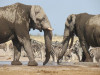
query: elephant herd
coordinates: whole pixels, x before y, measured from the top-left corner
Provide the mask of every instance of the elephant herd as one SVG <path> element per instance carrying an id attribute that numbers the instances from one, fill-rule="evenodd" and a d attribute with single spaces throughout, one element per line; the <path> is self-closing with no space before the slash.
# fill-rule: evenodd
<path id="1" fill-rule="evenodd" d="M 90 46 L 94 47 L 100 47 L 100 15 L 92 15 L 85 13 L 77 14 L 73 14 L 69 15 L 65 23 L 65 27 L 64 31 L 63 40 L 59 46 L 62 48 L 56 52 L 52 51 L 53 50 L 52 47 L 53 46 L 52 41 L 52 32 L 53 28 L 52 28 L 47 16 L 46 15 L 42 8 L 43 7 L 41 7 L 37 5 L 27 5 L 19 3 L 16 3 L 14 4 L 2 7 L 0 7 L 0 44 L 6 42 L 10 40 L 12 40 L 14 51 L 14 58 L 12 62 L 10 63 L 13 65 L 19 65 L 23 64 L 19 61 L 21 55 L 21 51 L 22 47 L 23 49 L 26 53 L 29 59 L 28 65 L 31 66 L 37 66 L 38 64 L 35 60 L 35 54 L 34 56 L 35 48 L 37 46 L 33 46 L 33 48 L 32 48 L 30 39 L 29 32 L 32 27 L 33 30 L 38 29 L 41 33 L 43 30 L 44 34 L 45 46 L 44 45 L 45 55 L 45 59 L 43 63 L 43 65 L 47 64 L 50 58 L 51 53 L 53 58 L 53 54 L 58 53 L 56 56 L 57 56 L 57 63 L 59 64 L 60 61 L 65 54 L 66 56 L 66 52 L 69 50 L 67 49 L 71 49 L 73 45 L 74 36 L 76 35 L 79 39 L 81 49 L 82 47 L 83 52 L 83 56 L 81 58 L 80 55 L 77 55 L 79 59 L 79 61 L 87 62 L 91 62 L 93 60 L 92 58 L 95 56 L 95 57 L 95 60 L 96 58 L 98 62 L 99 57 L 95 55 L 92 57 L 90 52 L 89 51 Z M 92 50 L 96 50 L 100 51 L 98 49 L 94 49 Z M 80 52 L 80 50 L 76 52 L 78 54 L 77 52 Z M 71 40 L 71 43 L 68 42 Z M 34 52 L 31 50 L 34 49 Z M 57 48 L 56 45 L 55 48 Z M 99 52 L 98 55 L 100 55 Z M 60 55 L 59 53 L 60 51 Z M 93 56 L 93 53 L 92 54 Z"/>

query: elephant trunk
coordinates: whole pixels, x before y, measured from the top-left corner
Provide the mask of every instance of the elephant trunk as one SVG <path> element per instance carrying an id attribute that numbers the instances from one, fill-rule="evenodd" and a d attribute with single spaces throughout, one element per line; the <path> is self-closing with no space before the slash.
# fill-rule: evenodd
<path id="1" fill-rule="evenodd" d="M 62 58 L 66 51 L 69 44 L 69 42 L 70 38 L 68 37 L 64 37 L 62 44 L 62 49 L 61 53 L 58 57 L 57 63 L 59 64 L 59 60 Z"/>
<path id="2" fill-rule="evenodd" d="M 74 36 L 72 36 L 71 39 L 70 45 L 69 46 L 69 50 L 71 48 L 73 44 Z"/>
<path id="3" fill-rule="evenodd" d="M 52 40 L 52 31 L 48 30 L 44 30 L 44 34 L 45 44 L 45 49 L 46 53 L 45 57 L 46 57 L 44 62 L 43 65 L 44 65 L 49 61 L 50 57 L 51 48 Z"/>

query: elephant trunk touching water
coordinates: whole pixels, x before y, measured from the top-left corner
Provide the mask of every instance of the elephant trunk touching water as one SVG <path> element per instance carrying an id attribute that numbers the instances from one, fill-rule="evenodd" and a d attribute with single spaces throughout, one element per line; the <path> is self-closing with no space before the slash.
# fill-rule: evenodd
<path id="1" fill-rule="evenodd" d="M 65 23 L 65 30 L 64 31 L 63 41 L 62 41 L 62 51 L 61 54 L 59 56 L 57 62 L 59 64 L 59 60 L 63 57 L 64 54 L 65 54 L 68 47 L 71 48 L 72 44 L 73 44 L 73 40 L 74 40 L 74 30 L 73 29 L 75 28 L 73 27 L 74 22 L 76 21 L 74 19 L 75 19 L 75 17 L 72 18 L 73 19 L 72 23 L 69 25 L 68 21 L 66 21 L 66 23 Z M 67 20 L 70 20 L 70 17 L 69 16 Z M 71 42 L 69 46 L 69 42 L 71 40 Z M 70 28 L 69 27 L 70 27 Z M 69 28 L 69 29 L 68 28 Z"/>
<path id="2" fill-rule="evenodd" d="M 51 48 L 52 40 L 51 42 L 52 38 L 52 33 L 53 32 L 44 30 L 44 35 L 45 41 L 45 45 L 46 49 L 45 47 L 46 55 L 45 56 L 46 58 L 43 64 L 44 65 L 49 61 L 50 57 Z"/>
<path id="3" fill-rule="evenodd" d="M 70 38 L 73 36 L 74 36 L 74 33 L 79 39 L 80 43 L 83 50 L 83 54 L 85 55 L 85 58 L 82 58 L 82 61 L 88 61 L 86 62 L 92 61 L 92 59 L 90 55 L 88 50 L 90 46 L 96 47 L 100 47 L 100 35 L 99 37 L 100 33 L 100 15 L 91 15 L 86 13 L 83 13 L 79 14 L 73 14 L 68 17 L 65 24 L 64 36 L 62 37 L 64 37 L 63 40 L 63 48 L 62 53 L 63 54 L 59 55 L 57 62 L 58 61 L 59 64 L 59 61 L 63 56 L 68 46 Z"/>
<path id="4" fill-rule="evenodd" d="M 44 39 L 45 39 L 45 51 L 46 51 L 46 54 L 45 57 L 47 58 L 45 60 L 44 62 L 43 65 L 45 65 L 49 60 L 50 59 L 51 43 L 52 43 L 52 29 L 49 21 L 42 8 L 38 6 L 32 6 L 31 10 L 32 12 L 31 12 L 31 15 L 33 20 L 33 19 L 36 25 L 35 26 L 33 26 L 33 30 L 34 28 L 37 29 L 41 31 L 43 30 L 44 31 Z M 35 10 L 35 13 L 33 12 Z M 36 13 L 38 13 L 37 15 Z M 40 12 L 40 13 L 39 12 Z M 33 13 L 34 13 L 34 14 Z M 35 14 L 36 14 L 36 15 Z M 35 17 L 34 17 L 35 16 Z"/>

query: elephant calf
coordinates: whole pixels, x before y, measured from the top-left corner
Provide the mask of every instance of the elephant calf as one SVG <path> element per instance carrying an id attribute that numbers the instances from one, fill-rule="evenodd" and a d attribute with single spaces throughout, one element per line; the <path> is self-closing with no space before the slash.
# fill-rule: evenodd
<path id="1" fill-rule="evenodd" d="M 50 57 L 51 48 L 52 38 L 52 28 L 47 16 L 46 15 L 42 8 L 43 7 L 41 7 L 37 5 L 25 5 L 20 3 L 16 3 L 14 4 L 2 7 L 0 7 L 0 44 L 10 40 L 12 40 L 14 48 L 14 58 L 12 62 L 10 63 L 13 65 L 20 65 L 22 64 L 19 60 L 21 53 L 21 47 L 23 47 L 28 56 L 29 60 L 28 65 L 31 66 L 36 66 L 39 64 L 35 61 L 34 56 L 34 54 L 33 54 L 31 45 L 30 40 L 29 32 L 32 27 L 33 30 L 37 29 L 41 32 L 44 31 L 45 46 L 46 48 L 45 47 L 46 54 L 46 58 L 43 64 L 44 65 L 49 61 Z"/>

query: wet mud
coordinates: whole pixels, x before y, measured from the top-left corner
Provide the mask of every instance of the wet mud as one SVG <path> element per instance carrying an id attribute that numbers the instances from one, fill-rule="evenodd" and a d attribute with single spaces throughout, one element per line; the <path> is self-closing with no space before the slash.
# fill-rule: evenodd
<path id="1" fill-rule="evenodd" d="M 82 63 L 84 62 L 78 63 L 62 63 L 59 65 L 58 65 L 54 62 L 50 62 L 46 65 L 44 66 L 43 67 L 42 62 L 38 62 L 39 66 L 27 66 L 28 61 L 27 63 L 27 61 L 21 62 L 24 64 L 20 66 L 13 66 L 9 64 L 12 62 L 8 61 L 3 61 L 1 62 L 0 63 L 0 75 L 100 75 L 100 68 L 99 63 L 93 63 L 89 62 L 88 64 L 88 62 Z"/>

